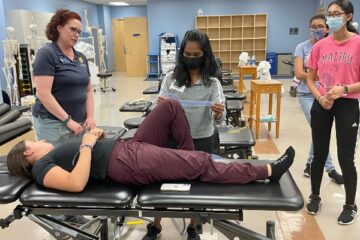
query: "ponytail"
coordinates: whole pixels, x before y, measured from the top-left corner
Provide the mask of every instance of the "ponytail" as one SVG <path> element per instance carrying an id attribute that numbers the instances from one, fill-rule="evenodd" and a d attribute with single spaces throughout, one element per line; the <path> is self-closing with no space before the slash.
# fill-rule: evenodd
<path id="1" fill-rule="evenodd" d="M 359 34 L 358 30 L 354 27 L 350 21 L 348 21 L 346 27 L 347 25 L 347 30 L 350 32 L 355 33 L 359 35 Z"/>

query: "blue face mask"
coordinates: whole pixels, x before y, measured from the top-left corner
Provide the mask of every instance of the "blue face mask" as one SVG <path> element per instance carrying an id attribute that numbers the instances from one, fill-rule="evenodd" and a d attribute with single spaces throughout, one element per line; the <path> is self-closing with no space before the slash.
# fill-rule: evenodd
<path id="1" fill-rule="evenodd" d="M 334 32 L 338 31 L 344 26 L 345 22 L 343 17 L 339 16 L 337 17 L 328 17 L 326 23 L 328 25 L 331 32 Z"/>
<path id="2" fill-rule="evenodd" d="M 325 37 L 325 33 L 324 29 L 317 28 L 316 30 L 310 32 L 312 37 L 316 39 L 317 40 L 319 40 Z"/>

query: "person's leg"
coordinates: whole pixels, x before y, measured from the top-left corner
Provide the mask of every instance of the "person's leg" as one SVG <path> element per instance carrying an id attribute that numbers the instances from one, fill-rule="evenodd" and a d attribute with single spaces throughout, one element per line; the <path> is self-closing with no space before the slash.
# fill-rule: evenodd
<path id="1" fill-rule="evenodd" d="M 147 143 L 162 147 L 167 147 L 170 139 L 176 143 L 176 148 L 187 150 L 194 150 L 193 140 L 192 139 L 188 122 L 183 109 L 177 101 L 169 99 L 155 107 L 145 119 L 136 132 L 134 138 Z M 161 230 L 161 217 L 155 217 L 153 224 L 148 226 L 148 231 L 143 239 L 150 239 L 159 234 Z"/>
<path id="2" fill-rule="evenodd" d="M 48 118 L 43 119 L 39 117 L 33 117 L 34 123 L 34 127 L 37 139 L 38 140 L 45 140 L 50 143 L 54 145 L 59 145 L 63 143 L 71 138 L 75 136 L 62 122 L 57 120 L 51 119 L 46 119 Z"/>
<path id="3" fill-rule="evenodd" d="M 197 139 L 193 139 L 194 146 L 196 151 L 202 151 L 211 154 L 214 152 L 214 139 L 215 135 L 205 138 Z M 190 236 L 194 239 L 199 238 L 198 234 L 196 232 L 195 226 L 198 224 L 199 220 L 192 218 L 191 217 L 190 222 L 187 228 L 188 236 Z"/>
<path id="4" fill-rule="evenodd" d="M 170 137 L 177 143 L 177 148 L 187 150 L 194 150 L 194 147 L 192 139 L 188 122 L 183 109 L 179 103 L 175 100 L 169 99 L 157 105 L 145 119 L 136 132 L 134 136 L 135 139 L 151 144 L 162 147 L 166 147 Z"/>
<path id="5" fill-rule="evenodd" d="M 299 102 L 301 109 L 303 112 L 306 119 L 310 126 L 310 121 L 311 117 L 310 112 L 312 104 L 314 99 L 312 95 L 307 94 L 303 94 L 299 93 Z M 313 149 L 312 140 L 311 143 L 310 148 L 306 164 L 311 164 L 311 163 L 313 156 Z"/>
<path id="6" fill-rule="evenodd" d="M 201 151 L 206 152 L 210 154 L 212 154 L 214 150 L 214 136 L 210 136 L 210 137 L 198 139 L 193 139 L 193 141 L 195 148 L 196 151 Z"/>
<path id="7" fill-rule="evenodd" d="M 198 151 L 191 151 L 163 148 L 155 146 L 150 144 L 131 141 L 125 142 L 116 146 L 116 160 L 111 159 L 109 162 L 109 169 L 108 174 L 111 179 L 126 184 L 130 184 L 143 185 L 157 182 L 177 180 L 190 180 L 199 179 L 206 182 L 243 184 L 257 180 L 263 180 L 269 178 L 268 166 L 260 165 L 253 165 L 249 163 L 240 164 L 235 162 L 231 163 L 215 162 L 211 159 L 211 155 L 207 153 Z M 295 153 L 293 149 L 289 148 L 286 153 L 277 161 L 272 164 L 273 180 L 283 174 L 291 165 Z M 126 149 L 130 147 L 135 153 L 126 153 Z M 286 165 L 284 168 L 282 162 Z"/>
<path id="8" fill-rule="evenodd" d="M 333 119 L 333 115 L 332 110 L 326 110 L 322 108 L 318 101 L 314 101 L 311 111 L 311 120 L 312 138 L 314 146 L 314 156 L 313 160 L 311 164 L 311 188 L 312 192 L 309 198 L 309 200 L 306 206 L 306 211 L 310 214 L 315 215 L 319 213 L 321 206 L 320 189 L 323 173 L 326 158 L 329 152 L 329 148 L 331 131 Z"/>
<path id="9" fill-rule="evenodd" d="M 300 106 L 309 125 L 311 125 L 311 113 L 310 115 L 312 105 L 314 100 L 314 98 L 312 94 L 308 94 L 304 95 L 305 94 L 300 95 L 299 93 L 299 100 Z M 326 172 L 330 172 L 335 169 L 332 158 L 330 152 L 329 153 L 326 160 L 325 165 Z M 311 164 L 314 154 L 313 142 L 311 141 L 308 158 L 307 160 L 307 164 Z"/>
<path id="10" fill-rule="evenodd" d="M 352 99 L 337 99 L 335 105 L 336 109 L 335 114 L 336 131 L 339 163 L 343 173 L 344 184 L 346 196 L 345 204 L 343 206 L 343 210 L 338 218 L 338 223 L 343 225 L 352 224 L 357 214 L 357 207 L 355 203 L 356 190 L 357 186 L 357 174 L 354 162 L 354 158 L 356 143 L 359 121 L 359 115 L 358 100 Z"/>
<path id="11" fill-rule="evenodd" d="M 176 180 L 188 180 L 199 179 L 203 181 L 223 183 L 237 183 L 241 184 L 256 180 L 268 179 L 270 175 L 273 180 L 278 180 L 284 172 L 286 172 L 293 162 L 295 151 L 291 148 L 288 149 L 286 154 L 270 165 L 269 164 L 260 166 L 252 165 L 248 163 L 244 164 L 234 163 L 227 164 L 213 161 L 210 154 L 203 152 L 172 149 L 158 147 L 150 144 L 133 141 L 130 140 L 117 143 L 109 160 L 108 173 L 109 178 L 115 181 L 126 184 L 136 184 L 141 185 L 156 182 Z M 161 231 L 161 218 L 155 218 L 153 223 L 147 225 L 148 230 L 142 240 L 152 240 L 156 238 Z M 192 220 L 190 225 L 187 230 L 189 239 L 198 239 L 198 236 L 194 230 L 194 220 Z M 125 151 L 128 149 L 127 144 L 132 144 L 132 151 Z"/>
<path id="12" fill-rule="evenodd" d="M 322 108 L 318 101 L 314 101 L 311 111 L 311 120 L 312 136 L 314 147 L 314 158 L 311 164 L 311 179 L 312 195 L 320 195 L 320 187 L 322 179 L 325 162 L 329 152 L 329 148 L 331 131 L 333 120 L 333 114 L 331 110 L 326 110 Z"/>
<path id="13" fill-rule="evenodd" d="M 339 99 L 334 103 L 335 111 L 336 134 L 337 140 L 337 146 L 339 163 L 343 173 L 345 191 L 346 193 L 346 204 L 350 205 L 354 204 L 355 198 L 357 179 L 357 174 L 354 162 L 354 158 L 356 142 L 359 120 L 359 114 L 358 101 L 350 99 Z"/>

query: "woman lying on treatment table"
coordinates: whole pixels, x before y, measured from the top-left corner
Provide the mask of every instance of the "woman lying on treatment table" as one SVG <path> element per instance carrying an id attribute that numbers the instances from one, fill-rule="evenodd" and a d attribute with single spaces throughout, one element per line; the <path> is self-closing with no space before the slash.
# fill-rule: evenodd
<path id="1" fill-rule="evenodd" d="M 33 177 L 36 183 L 49 188 L 72 192 L 82 192 L 90 177 L 102 181 L 112 180 L 120 183 L 141 185 L 158 182 L 177 180 L 191 180 L 198 179 L 205 182 L 245 184 L 252 181 L 269 179 L 277 182 L 293 163 L 295 152 L 290 146 L 282 156 L 271 164 L 255 165 L 248 163 L 225 163 L 213 161 L 210 154 L 203 152 L 195 151 L 187 120 L 180 104 L 174 100 L 169 99 L 158 105 L 145 119 L 132 139 L 118 140 L 102 138 L 104 134 L 102 129 L 96 128 L 84 134 L 82 138 L 75 139 L 57 147 L 43 141 L 21 141 L 11 149 L 6 160 L 10 172 L 16 175 L 27 177 Z M 169 149 L 165 147 L 170 137 L 175 140 L 178 149 Z"/>

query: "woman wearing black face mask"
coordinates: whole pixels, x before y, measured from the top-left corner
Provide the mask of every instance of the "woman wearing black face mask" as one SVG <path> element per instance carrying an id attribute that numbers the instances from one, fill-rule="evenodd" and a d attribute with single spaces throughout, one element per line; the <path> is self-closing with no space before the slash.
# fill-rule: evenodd
<path id="1" fill-rule="evenodd" d="M 308 88 L 306 84 L 307 71 L 306 66 L 309 55 L 315 43 L 324 38 L 328 33 L 328 29 L 326 24 L 326 20 L 325 15 L 322 14 L 314 16 L 310 19 L 310 32 L 311 38 L 297 45 L 294 55 L 295 75 L 296 79 L 299 82 L 297 90 L 298 89 L 299 102 L 302 110 L 309 124 L 310 124 L 310 112 L 314 99 L 313 95 Z M 336 171 L 330 153 L 329 153 L 325 164 L 325 168 L 330 178 L 338 184 L 343 184 L 343 179 L 341 175 Z M 310 165 L 312 161 L 314 154 L 312 141 L 311 143 L 308 158 L 306 162 L 305 168 L 303 174 L 308 177 L 310 177 Z"/>
<path id="2" fill-rule="evenodd" d="M 167 74 L 164 78 L 159 95 L 158 100 L 159 105 L 165 98 L 175 98 L 181 100 L 189 100 L 193 103 L 198 103 L 194 106 L 183 106 L 189 125 L 194 144 L 196 150 L 212 153 L 214 144 L 213 136 L 214 134 L 214 122 L 218 124 L 222 122 L 226 116 L 225 107 L 225 99 L 221 85 L 218 79 L 215 77 L 218 70 L 209 40 L 207 35 L 197 30 L 191 30 L 186 32 L 180 48 L 175 69 Z M 155 239 L 161 228 L 160 222 L 160 218 L 154 218 L 154 224 L 148 226 L 148 232 L 143 240 Z M 195 233 L 194 222 L 192 219 L 187 230 L 189 240 L 200 240 L 199 235 Z M 203 106 L 208 102 L 209 106 Z"/>
<path id="3" fill-rule="evenodd" d="M 220 123 L 225 117 L 225 110 L 224 106 L 225 100 L 220 82 L 216 78 L 217 67 L 207 35 L 196 30 L 187 31 L 181 44 L 176 66 L 173 72 L 169 72 L 165 77 L 159 94 L 158 103 L 162 102 L 165 98 L 172 97 L 182 100 L 201 101 L 211 101 L 211 106 L 188 106 L 184 107 L 185 112 L 191 129 L 191 133 L 194 140 L 195 149 L 211 153 L 213 149 L 213 135 L 214 131 L 213 122 Z"/>

